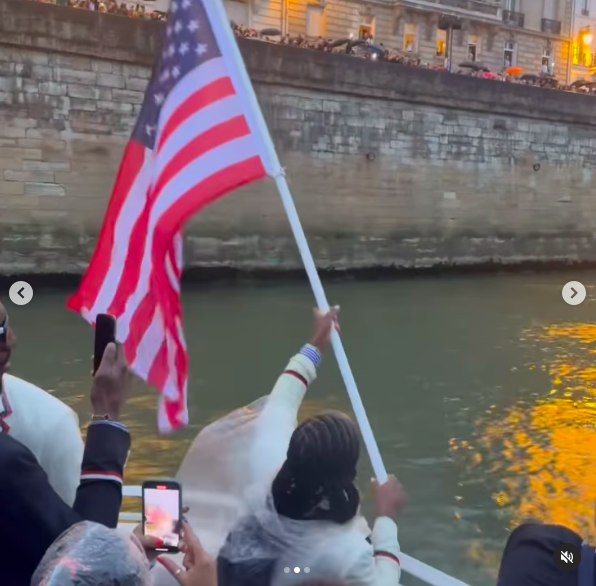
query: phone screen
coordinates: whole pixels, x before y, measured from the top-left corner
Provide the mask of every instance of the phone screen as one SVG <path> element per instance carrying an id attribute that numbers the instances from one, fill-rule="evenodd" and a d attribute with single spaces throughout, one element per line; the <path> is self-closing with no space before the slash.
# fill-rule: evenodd
<path id="1" fill-rule="evenodd" d="M 162 539 L 164 543 L 164 547 L 173 547 L 177 548 L 179 545 L 179 536 L 177 532 L 179 528 L 181 511 L 180 506 L 181 498 L 179 490 L 165 486 L 159 487 L 159 485 L 154 488 L 144 488 L 143 497 L 144 495 L 144 534 Z"/>

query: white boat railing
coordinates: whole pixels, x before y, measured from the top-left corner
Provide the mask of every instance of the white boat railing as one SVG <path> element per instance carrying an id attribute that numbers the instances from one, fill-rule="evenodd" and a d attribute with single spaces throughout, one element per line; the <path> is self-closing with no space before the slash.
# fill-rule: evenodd
<path id="1" fill-rule="evenodd" d="M 469 586 L 461 581 L 448 575 L 441 571 L 401 552 L 400 557 L 401 566 L 403 571 L 415 577 L 432 586 Z M 138 524 L 141 520 L 141 513 L 128 513 L 122 512 L 120 515 L 120 525 Z M 141 486 L 129 486 L 123 486 L 123 496 L 130 498 L 141 498 L 142 494 L 141 490 Z"/>

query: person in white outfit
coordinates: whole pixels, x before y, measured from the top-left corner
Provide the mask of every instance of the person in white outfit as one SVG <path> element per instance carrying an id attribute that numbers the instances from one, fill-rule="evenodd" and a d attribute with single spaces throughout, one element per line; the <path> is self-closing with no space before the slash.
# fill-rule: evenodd
<path id="1" fill-rule="evenodd" d="M 0 302 L 0 433 L 6 433 L 27 447 L 34 455 L 48 477 L 49 483 L 66 504 L 72 506 L 75 500 L 77 487 L 79 487 L 84 446 L 79 427 L 78 417 L 70 407 L 40 388 L 17 377 L 7 374 L 10 364 L 10 359 L 16 338 L 9 325 L 8 315 L 4 306 Z"/>
<path id="2" fill-rule="evenodd" d="M 400 578 L 398 531 L 394 519 L 406 503 L 403 488 L 393 476 L 383 485 L 372 482 L 376 517 L 372 533 L 359 513 L 360 499 L 355 481 L 359 450 L 358 429 L 346 415 L 336 412 L 324 413 L 308 419 L 296 428 L 298 411 L 308 387 L 315 379 L 337 315 L 334 310 L 326 315 L 316 313 L 314 336 L 287 365 L 270 395 L 209 425 L 200 432 L 188 452 L 177 476 L 183 487 L 184 499 L 190 508 L 188 518 L 206 551 L 218 558 L 218 586 L 284 586 L 308 580 L 340 580 L 347 586 L 398 586 Z M 159 564 L 154 570 L 154 585 L 177 584 Z M 292 571 L 296 566 L 309 569 L 308 576 Z"/>

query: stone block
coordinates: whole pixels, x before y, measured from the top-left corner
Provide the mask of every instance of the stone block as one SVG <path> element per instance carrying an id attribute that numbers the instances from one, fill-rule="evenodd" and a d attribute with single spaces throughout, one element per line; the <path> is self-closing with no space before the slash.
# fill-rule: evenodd
<path id="1" fill-rule="evenodd" d="M 99 99 L 106 100 L 110 100 L 112 91 L 110 88 L 91 86 L 93 85 L 86 85 L 74 84 L 70 83 L 68 87 L 67 93 L 69 97 L 75 98 L 95 100 Z"/>
<path id="2" fill-rule="evenodd" d="M 10 127 L 5 127 L 0 129 L 0 136 L 4 138 L 25 138 L 26 134 L 26 128 Z"/>
<path id="3" fill-rule="evenodd" d="M 142 92 L 144 93 L 146 89 L 149 81 L 145 78 L 138 78 L 132 77 L 130 78 L 125 78 L 126 89 L 134 91 Z"/>
<path id="4" fill-rule="evenodd" d="M 2 147 L 0 150 L 0 159 L 7 158 L 15 158 L 19 160 L 35 160 L 37 161 L 41 160 L 42 154 L 41 149 L 12 148 L 10 147 Z"/>
<path id="5" fill-rule="evenodd" d="M 67 85 L 50 81 L 39 83 L 38 87 L 38 91 L 43 94 L 46 94 L 54 96 L 65 96 L 67 93 Z"/>
<path id="6" fill-rule="evenodd" d="M 46 171 L 24 171 L 4 170 L 3 175 L 4 181 L 30 182 L 49 183 L 54 183 L 54 174 Z"/>
<path id="7" fill-rule="evenodd" d="M 114 89 L 125 89 L 125 77 L 121 75 L 102 73 L 97 73 L 97 85 Z"/>
<path id="8" fill-rule="evenodd" d="M 112 112 L 116 112 L 122 114 L 131 114 L 133 111 L 133 105 L 128 103 L 113 101 L 98 101 L 97 106 L 98 110 L 100 110 Z"/>
<path id="9" fill-rule="evenodd" d="M 9 181 L 9 182 L 0 180 L 0 196 L 8 196 L 23 195 L 25 191 L 24 190 L 24 185 L 21 183 Z"/>
<path id="10" fill-rule="evenodd" d="M 112 100 L 117 101 L 126 102 L 130 104 L 142 104 L 144 95 L 143 92 L 138 91 L 115 89 L 112 92 Z"/>
<path id="11" fill-rule="evenodd" d="M 66 161 L 23 161 L 23 170 L 32 171 L 69 171 L 71 167 L 70 162 Z"/>
<path id="12" fill-rule="evenodd" d="M 73 70 L 78 70 L 91 71 L 92 69 L 91 65 L 92 61 L 90 57 L 68 55 L 60 53 L 53 53 L 50 57 L 50 65 L 58 69 L 62 69 L 63 68 Z"/>
<path id="13" fill-rule="evenodd" d="M 54 68 L 54 79 L 59 82 L 80 84 L 85 85 L 93 85 L 98 83 L 98 79 L 101 74 L 91 71 L 66 68 L 66 67 Z"/>
<path id="14" fill-rule="evenodd" d="M 81 99 L 72 97 L 71 99 L 70 97 L 72 109 L 76 111 L 80 110 L 84 111 L 93 112 L 97 110 L 97 106 L 98 102 L 95 100 Z"/>
<path id="15" fill-rule="evenodd" d="M 66 195 L 66 189 L 61 185 L 50 183 L 34 183 L 24 183 L 24 194 L 27 196 L 62 196 Z"/>

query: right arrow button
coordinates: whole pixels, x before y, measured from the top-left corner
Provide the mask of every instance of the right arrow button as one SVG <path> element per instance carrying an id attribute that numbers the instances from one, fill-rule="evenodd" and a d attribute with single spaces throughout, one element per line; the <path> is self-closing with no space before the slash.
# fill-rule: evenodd
<path id="1" fill-rule="evenodd" d="M 578 305 L 582 303 L 585 299 L 587 294 L 585 287 L 581 282 L 573 281 L 568 283 L 563 287 L 562 292 L 562 296 L 565 302 L 570 305 Z"/>

